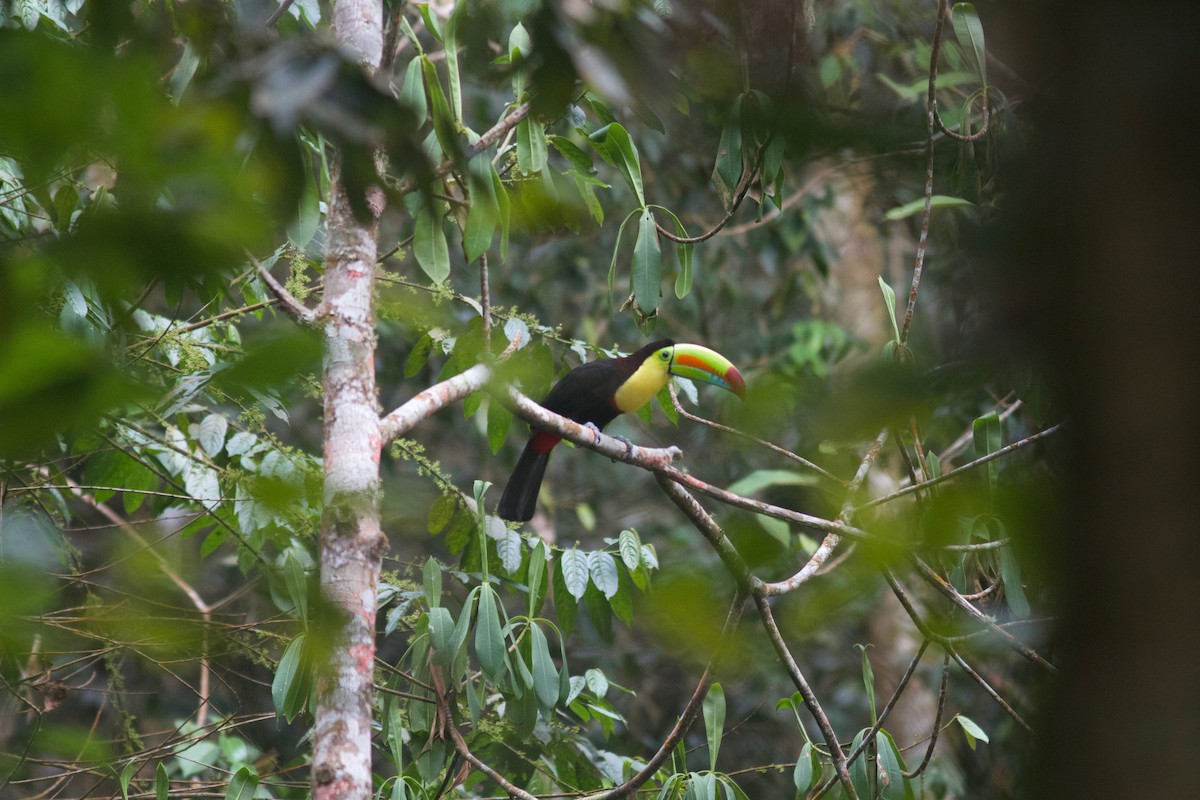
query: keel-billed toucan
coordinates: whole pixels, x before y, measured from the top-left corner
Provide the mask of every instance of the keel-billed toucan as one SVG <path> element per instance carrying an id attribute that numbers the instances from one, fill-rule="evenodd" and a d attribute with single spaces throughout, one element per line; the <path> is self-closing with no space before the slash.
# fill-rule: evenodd
<path id="1" fill-rule="evenodd" d="M 591 361 L 570 371 L 553 387 L 541 405 L 549 410 L 583 424 L 590 423 L 601 429 L 621 413 L 635 412 L 648 403 L 668 382 L 670 374 L 720 386 L 744 399 L 745 383 L 737 368 L 721 355 L 707 348 L 692 344 L 676 344 L 668 338 L 650 343 L 629 356 Z M 524 449 L 499 501 L 498 516 L 511 521 L 528 521 L 532 516 L 551 450 L 562 440 L 557 435 L 544 431 L 534 431 Z"/>

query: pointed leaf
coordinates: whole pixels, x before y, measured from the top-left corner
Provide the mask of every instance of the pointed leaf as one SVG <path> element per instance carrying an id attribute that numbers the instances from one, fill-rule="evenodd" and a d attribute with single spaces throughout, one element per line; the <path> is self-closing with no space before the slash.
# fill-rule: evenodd
<path id="1" fill-rule="evenodd" d="M 563 553 L 559 560 L 559 570 L 566 588 L 572 597 L 578 600 L 582 599 L 587 589 L 589 576 L 589 570 L 588 555 L 574 548 Z"/>
<path id="2" fill-rule="evenodd" d="M 302 633 L 290 642 L 281 658 L 272 683 L 272 698 L 276 712 L 290 723 L 303 708 L 310 692 L 310 677 L 304 662 L 304 653 L 306 634 Z"/>
<path id="3" fill-rule="evenodd" d="M 418 57 L 411 60 L 407 66 L 401 87 L 399 99 L 402 104 L 410 108 L 416 115 L 416 123 L 417 127 L 423 126 L 428 116 L 428 107 L 423 78 L 422 60 Z"/>
<path id="4" fill-rule="evenodd" d="M 505 571 L 512 576 L 520 569 L 523 555 L 523 539 L 517 531 L 506 528 L 504 534 L 496 540 L 497 554 Z"/>
<path id="5" fill-rule="evenodd" d="M 592 583 L 603 593 L 606 599 L 612 599 L 619 589 L 619 578 L 615 561 L 611 554 L 603 551 L 593 551 L 587 555 L 588 569 Z"/>
<path id="6" fill-rule="evenodd" d="M 489 402 L 487 416 L 487 434 L 489 445 L 493 454 L 496 454 L 505 441 L 514 416 L 500 402 Z"/>
<path id="7" fill-rule="evenodd" d="M 647 208 L 642 211 L 632 262 L 632 280 L 634 297 L 640 310 L 646 314 L 652 314 L 657 308 L 660 295 L 661 267 L 661 253 L 654 218 L 651 209 Z"/>
<path id="8" fill-rule="evenodd" d="M 976 70 L 983 85 L 987 87 L 986 60 L 986 48 L 983 28 L 973 3 L 955 3 L 952 10 L 952 24 L 959 44 Z"/>
<path id="9" fill-rule="evenodd" d="M 959 714 L 955 718 L 961 727 L 971 749 L 975 749 L 976 741 L 990 742 L 988 735 L 979 725 L 969 718 Z"/>
<path id="10" fill-rule="evenodd" d="M 439 607 L 442 591 L 442 572 L 440 564 L 431 556 L 427 560 L 423 568 L 423 583 L 424 595 L 428 608 Z"/>
<path id="11" fill-rule="evenodd" d="M 703 702 L 703 710 L 710 760 L 710 770 L 715 771 L 717 759 L 721 743 L 726 713 L 726 702 L 722 686 L 719 682 L 715 682 L 710 686 Z"/>
<path id="12" fill-rule="evenodd" d="M 494 680 L 499 680 L 505 667 L 506 648 L 501 627 L 501 621 L 494 592 L 490 585 L 485 584 L 481 590 L 479 598 L 479 611 L 476 629 L 475 646 L 477 656 L 485 673 Z"/>
<path id="13" fill-rule="evenodd" d="M 550 654 L 547 640 L 545 635 L 538 625 L 532 623 L 530 627 L 532 654 L 532 670 L 534 682 L 534 688 L 540 704 L 545 708 L 551 708 L 556 704 L 560 693 L 560 684 L 558 671 L 554 664 Z"/>
<path id="14" fill-rule="evenodd" d="M 885 213 L 884 218 L 889 221 L 895 221 L 924 212 L 924 198 L 922 197 L 889 210 Z M 931 209 L 942 208 L 950 208 L 976 205 L 968 200 L 959 197 L 940 195 L 934 195 L 931 199 Z"/>
<path id="15" fill-rule="evenodd" d="M 449 277 L 450 269 L 448 245 L 443 225 L 441 202 L 435 202 L 433 211 L 423 205 L 414 218 L 414 255 L 422 269 L 432 282 L 441 283 Z"/>
<path id="16" fill-rule="evenodd" d="M 1031 609 L 1024 591 L 1022 574 L 1019 562 L 1011 546 L 1006 546 L 1000 549 L 999 555 L 1004 591 L 1008 604 L 1014 615 L 1020 618 L 1030 617 Z"/>
<path id="17" fill-rule="evenodd" d="M 637 533 L 634 529 L 623 529 L 618 536 L 618 549 L 623 562 L 628 569 L 635 570 L 641 563 L 641 543 Z"/>
<path id="18" fill-rule="evenodd" d="M 259 783 L 259 776 L 247 766 L 242 766 L 233 776 L 229 782 L 225 796 L 225 800 L 253 800 Z"/>
<path id="19" fill-rule="evenodd" d="M 527 117 L 518 124 L 517 131 L 517 151 L 518 169 L 525 174 L 532 174 L 541 172 L 546 167 L 547 151 L 547 144 L 544 130 L 539 122 Z"/>

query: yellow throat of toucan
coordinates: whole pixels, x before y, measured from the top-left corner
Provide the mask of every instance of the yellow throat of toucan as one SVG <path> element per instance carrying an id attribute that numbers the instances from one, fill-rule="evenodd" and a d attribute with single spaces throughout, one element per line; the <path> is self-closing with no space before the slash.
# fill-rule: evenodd
<path id="1" fill-rule="evenodd" d="M 614 396 L 615 405 L 623 413 L 634 413 L 644 406 L 665 387 L 669 379 L 673 347 L 665 347 L 655 352 L 641 364 L 633 374 L 619 387 Z"/>

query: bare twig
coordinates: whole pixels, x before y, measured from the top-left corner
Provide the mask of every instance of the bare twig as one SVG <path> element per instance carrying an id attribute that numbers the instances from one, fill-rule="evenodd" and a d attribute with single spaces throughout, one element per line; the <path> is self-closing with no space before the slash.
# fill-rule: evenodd
<path id="1" fill-rule="evenodd" d="M 877 720 L 868 733 L 864 736 L 862 742 L 846 757 L 847 766 L 852 765 L 874 739 L 896 705 L 905 690 L 930 643 L 929 639 L 924 639 L 907 669 L 901 678 L 889 701 L 880 712 Z M 830 779 L 815 793 L 807 800 L 817 800 L 828 792 L 838 780 L 834 777 Z"/>
<path id="2" fill-rule="evenodd" d="M 794 461 L 832 481 L 845 485 L 845 481 L 804 458 L 773 443 L 726 425 L 693 414 L 685 409 L 680 401 L 674 382 L 667 385 L 675 410 L 683 417 L 689 420 L 745 439 L 767 448 L 789 459 Z"/>
<path id="3" fill-rule="evenodd" d="M 912 484 L 883 497 L 874 499 L 854 508 L 851 515 L 894 500 L 912 493 L 921 491 L 943 482 L 959 477 L 963 474 L 989 462 L 1008 455 L 1014 451 L 1025 447 L 1061 431 L 1064 423 L 1059 423 L 1041 431 L 1031 435 L 991 453 L 954 469 L 944 474 L 920 483 Z"/>
<path id="4" fill-rule="evenodd" d="M 959 666 L 1011 717 L 1028 733 L 1033 734 L 1031 726 L 1023 720 L 1021 716 L 1008 704 L 990 684 L 969 665 L 955 649 L 951 647 L 947 651 Z"/>
<path id="5" fill-rule="evenodd" d="M 937 708 L 927 750 L 921 764 L 914 770 L 904 773 L 905 777 L 910 778 L 916 777 L 923 773 L 930 762 L 936 747 L 937 739 L 941 729 L 941 722 L 947 696 L 950 656 L 950 650 L 947 649 L 944 654 L 942 675 L 939 692 Z"/>
<path id="6" fill-rule="evenodd" d="M 307 326 L 313 325 L 318 317 L 318 312 L 306 307 L 297 299 L 281 284 L 274 277 L 265 266 L 251 255 L 249 257 L 260 277 L 276 297 L 282 307 L 298 322 Z"/>
<path id="7" fill-rule="evenodd" d="M 277 23 L 293 4 L 294 0 L 281 0 L 278 8 L 269 15 L 264 23 L 264 27 L 271 28 Z"/>
<path id="8" fill-rule="evenodd" d="M 915 259 L 913 276 L 906 310 L 900 334 L 900 345 L 906 344 L 914 314 L 927 245 L 930 222 L 933 191 L 934 163 L 934 142 L 936 103 L 936 86 L 937 66 L 944 27 L 947 5 L 946 0 L 939 0 L 937 18 L 931 44 L 930 67 L 927 96 L 926 178 L 923 215 Z"/>
<path id="9" fill-rule="evenodd" d="M 857 800 L 857 794 L 849 775 L 847 760 L 837 736 L 811 687 L 808 683 L 785 643 L 774 619 L 767 596 L 759 594 L 754 599 L 760 614 L 764 628 L 772 642 L 778 656 L 801 695 L 807 708 L 814 718 L 830 751 L 836 773 L 842 783 L 844 791 L 853 800 Z"/>
<path id="10" fill-rule="evenodd" d="M 1057 668 L 1034 650 L 1003 628 L 968 601 L 947 581 L 918 557 L 912 555 L 910 559 L 920 575 L 932 586 L 963 610 L 974 620 L 1000 637 L 1014 650 L 1030 661 L 1052 673 L 1057 673 Z"/>

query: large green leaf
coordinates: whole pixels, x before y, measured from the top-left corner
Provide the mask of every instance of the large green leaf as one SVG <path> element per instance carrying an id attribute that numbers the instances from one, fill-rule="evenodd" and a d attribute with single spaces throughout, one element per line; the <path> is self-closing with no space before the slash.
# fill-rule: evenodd
<path id="1" fill-rule="evenodd" d="M 506 649 L 500 616 L 494 591 L 491 586 L 485 584 L 481 590 L 479 598 L 479 612 L 476 625 L 475 648 L 481 666 L 486 674 L 494 680 L 498 680 L 502 675 L 505 668 Z"/>
<path id="2" fill-rule="evenodd" d="M 647 208 L 642 211 L 632 262 L 632 280 L 634 297 L 640 310 L 646 314 L 652 314 L 657 308 L 660 295 L 661 263 L 661 255 L 654 218 L 651 209 Z"/>
<path id="3" fill-rule="evenodd" d="M 952 23 L 956 36 L 968 59 L 975 68 L 983 85 L 987 87 L 986 48 L 983 28 L 973 3 L 955 3 L 952 12 Z"/>
<path id="4" fill-rule="evenodd" d="M 722 686 L 718 681 L 710 685 L 702 705 L 710 760 L 710 769 L 715 771 L 717 759 L 722 739 L 726 713 L 726 702 Z"/>

